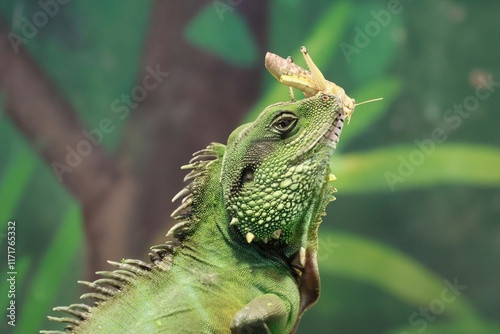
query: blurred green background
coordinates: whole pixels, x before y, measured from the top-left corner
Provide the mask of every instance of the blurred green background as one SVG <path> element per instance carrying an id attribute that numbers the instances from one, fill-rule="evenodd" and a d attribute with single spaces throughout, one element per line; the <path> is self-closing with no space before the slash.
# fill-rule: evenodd
<path id="1" fill-rule="evenodd" d="M 320 266 L 322 289 L 320 300 L 304 317 L 298 333 L 500 333 L 500 110 L 500 1 L 284 1 L 194 1 L 161 6 L 160 1 L 76 0 L 61 5 L 33 37 L 20 44 L 46 75 L 46 80 L 72 107 L 86 129 L 98 128 L 103 117 L 110 117 L 117 129 L 104 137 L 102 148 L 111 159 L 118 159 L 137 188 L 127 206 L 97 198 L 107 211 L 127 213 L 127 233 L 141 236 L 120 239 L 128 253 L 119 256 L 146 257 L 148 246 L 162 239 L 169 226 L 170 199 L 179 189 L 182 174 L 177 168 L 188 160 L 190 153 L 214 140 L 223 141 L 237 124 L 252 119 L 266 105 L 288 99 L 288 90 L 267 73 L 263 65 L 265 50 L 293 59 L 304 67 L 298 48 L 305 44 L 326 77 L 344 88 L 357 102 L 381 96 L 384 101 L 358 106 L 331 162 L 339 191 L 320 229 Z M 46 320 L 53 306 L 73 304 L 82 292 L 75 281 L 100 268 L 109 269 L 101 256 L 116 256 L 112 249 L 117 236 L 103 237 L 85 223 L 105 224 L 107 219 L 94 217 L 95 202 L 76 200 L 66 181 L 59 182 L 48 160 L 37 154 L 47 149 L 43 129 L 37 137 L 27 131 L 9 106 L 10 82 L 3 77 L 0 89 L 0 211 L 2 252 L 6 254 L 6 221 L 16 219 L 17 327 L 6 326 L 5 315 L 0 324 L 0 332 L 24 334 L 55 327 Z M 131 116 L 119 121 L 109 108 L 112 102 L 141 82 L 145 66 L 155 67 L 158 58 L 170 74 L 161 88 L 130 111 Z M 8 31 L 23 36 L 23 21 L 43 9 L 38 1 L 3 0 L 0 4 L 0 17 Z M 6 256 L 1 257 L 0 309 L 7 308 Z M 149 172 L 158 154 L 165 145 L 158 175 Z M 186 119 L 184 124 L 161 118 L 163 114 Z M 203 124 L 197 112 L 212 120 L 218 127 Z M 89 247 L 94 241 L 104 250 L 96 255 Z M 161 215 L 152 213 L 145 202 L 154 202 Z M 175 144 L 181 154 L 171 156 L 168 146 Z M 3 71 L 8 58 L 2 53 L 0 60 Z M 154 181 L 140 182 L 146 173 Z M 460 285 L 458 291 L 448 288 L 453 283 Z M 455 106 L 465 105 L 461 114 Z"/>

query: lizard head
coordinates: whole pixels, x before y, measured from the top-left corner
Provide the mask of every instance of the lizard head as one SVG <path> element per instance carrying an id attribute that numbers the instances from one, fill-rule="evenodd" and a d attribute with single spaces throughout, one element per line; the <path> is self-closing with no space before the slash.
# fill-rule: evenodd
<path id="1" fill-rule="evenodd" d="M 260 242 L 279 245 L 302 244 L 307 235 L 309 227 L 304 225 L 311 220 L 311 208 L 317 203 L 320 192 L 324 190 L 329 178 L 329 160 L 336 147 L 343 124 L 345 115 L 337 96 L 320 93 L 312 97 L 295 102 L 278 103 L 267 107 L 254 122 L 240 126 L 230 135 L 223 161 L 221 177 L 225 203 L 229 213 L 231 228 L 236 228 L 247 242 Z"/>

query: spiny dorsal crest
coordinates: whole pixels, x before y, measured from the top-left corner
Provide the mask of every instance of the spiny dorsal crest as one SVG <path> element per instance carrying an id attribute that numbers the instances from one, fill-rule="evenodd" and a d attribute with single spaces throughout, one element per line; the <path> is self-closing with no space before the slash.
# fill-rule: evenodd
<path id="1" fill-rule="evenodd" d="M 53 311 L 66 313 L 71 316 L 59 317 L 48 316 L 49 320 L 60 323 L 66 323 L 65 332 L 56 330 L 43 330 L 39 333 L 48 334 L 66 334 L 72 331 L 91 315 L 94 309 L 125 289 L 129 285 L 139 276 L 145 276 L 150 275 L 152 270 L 167 271 L 170 267 L 176 247 L 190 234 L 192 226 L 195 222 L 192 216 L 192 210 L 193 196 L 198 182 L 202 182 L 210 163 L 220 157 L 220 144 L 213 143 L 205 149 L 195 152 L 189 164 L 180 168 L 192 170 L 183 180 L 191 182 L 175 196 L 172 202 L 182 198 L 180 206 L 170 215 L 179 222 L 171 228 L 166 236 L 173 236 L 174 240 L 150 247 L 149 255 L 152 263 L 147 263 L 141 260 L 125 259 L 120 262 L 107 261 L 119 269 L 112 271 L 99 271 L 95 273 L 102 277 L 92 282 L 84 281 L 77 282 L 88 287 L 93 291 L 84 294 L 79 298 L 85 300 L 88 304 L 81 303 L 64 306 L 54 307 Z"/>

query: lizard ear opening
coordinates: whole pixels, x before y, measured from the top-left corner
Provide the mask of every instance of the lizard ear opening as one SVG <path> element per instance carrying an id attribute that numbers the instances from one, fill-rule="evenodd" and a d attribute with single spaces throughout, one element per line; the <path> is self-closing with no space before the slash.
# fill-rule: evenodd
<path id="1" fill-rule="evenodd" d="M 241 175 L 241 179 L 242 183 L 245 183 L 253 181 L 254 177 L 254 171 L 250 168 L 248 167 L 244 169 Z"/>
<path id="2" fill-rule="evenodd" d="M 242 171 L 240 175 L 239 185 L 240 189 L 243 185 L 248 183 L 253 182 L 254 178 L 254 173 L 255 171 L 253 166 L 246 166 Z"/>

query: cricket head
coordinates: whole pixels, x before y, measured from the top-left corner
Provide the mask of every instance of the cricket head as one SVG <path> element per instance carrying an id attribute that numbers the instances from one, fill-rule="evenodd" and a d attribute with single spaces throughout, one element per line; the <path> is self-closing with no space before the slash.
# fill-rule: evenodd
<path id="1" fill-rule="evenodd" d="M 236 228 L 248 243 L 261 242 L 279 245 L 299 243 L 308 232 L 308 226 L 304 226 L 305 217 L 329 178 L 329 160 L 337 145 L 345 116 L 341 103 L 336 96 L 320 93 L 314 96 L 300 101 L 274 104 L 266 108 L 253 123 L 242 125 L 230 135 L 223 161 L 221 178 L 226 206 L 230 215 L 230 228 Z"/>

